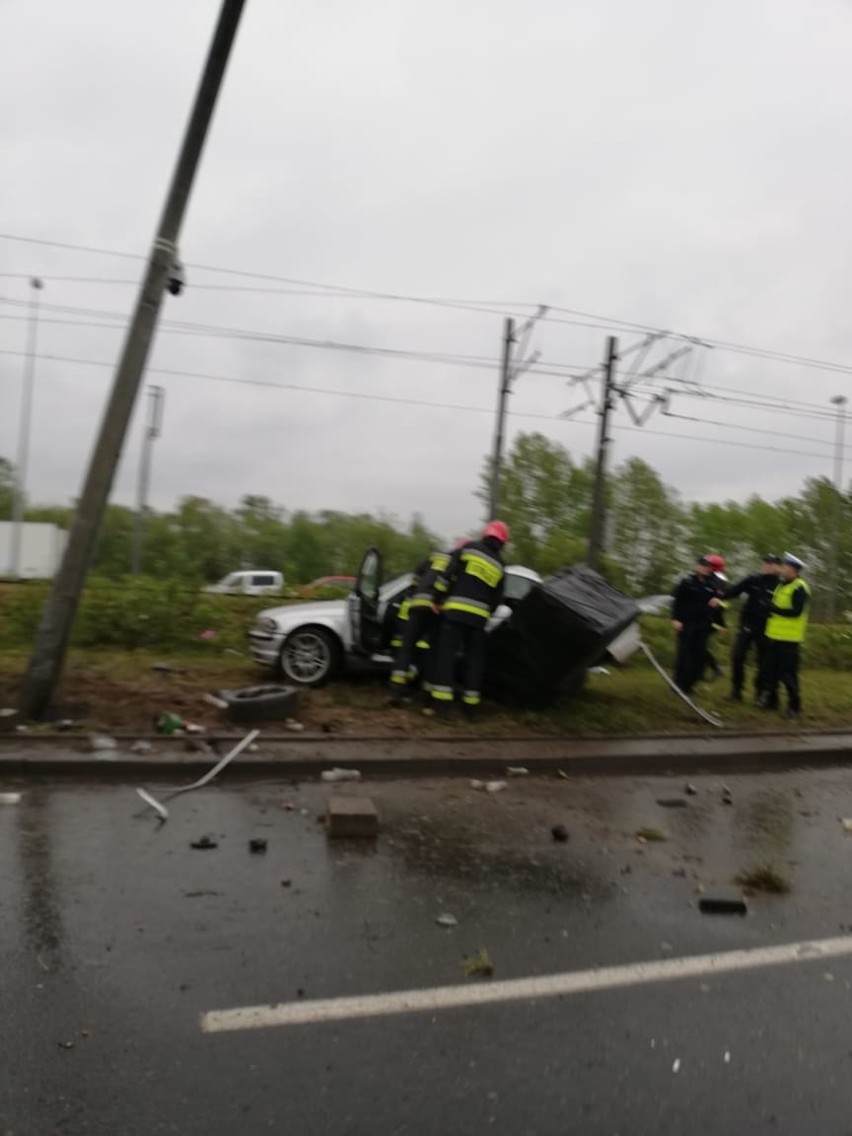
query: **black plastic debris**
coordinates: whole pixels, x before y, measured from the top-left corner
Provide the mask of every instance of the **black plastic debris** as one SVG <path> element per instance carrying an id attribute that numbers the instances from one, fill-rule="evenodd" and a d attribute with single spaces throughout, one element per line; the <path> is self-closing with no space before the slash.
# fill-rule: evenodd
<path id="1" fill-rule="evenodd" d="M 190 848 L 198 850 L 208 850 L 218 848 L 218 843 L 209 836 L 205 835 L 196 840 L 191 843 Z"/>
<path id="2" fill-rule="evenodd" d="M 536 707 L 546 706 L 557 697 L 576 694 L 582 688 L 588 668 L 601 661 L 610 643 L 637 618 L 639 611 L 634 601 L 613 587 L 600 575 L 586 565 L 577 565 L 547 578 L 514 607 L 511 617 L 489 635 L 486 686 L 488 694 L 496 699 Z"/>
<path id="3" fill-rule="evenodd" d="M 259 854 L 267 852 L 268 842 L 265 838 L 253 838 L 249 840 L 249 849 L 252 854 Z"/>
<path id="4" fill-rule="evenodd" d="M 557 824 L 551 827 L 551 834 L 555 842 L 567 842 L 569 839 L 569 832 L 564 824 Z"/>
<path id="5" fill-rule="evenodd" d="M 706 914 L 725 914 L 745 916 L 748 910 L 746 899 L 740 892 L 720 892 L 702 896 L 699 901 L 699 910 Z"/>

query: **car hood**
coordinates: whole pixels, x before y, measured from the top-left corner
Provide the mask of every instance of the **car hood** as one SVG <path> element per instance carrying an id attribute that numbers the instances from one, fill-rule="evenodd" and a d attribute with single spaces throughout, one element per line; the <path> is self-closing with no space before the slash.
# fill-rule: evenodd
<path id="1" fill-rule="evenodd" d="M 347 610 L 347 602 L 345 598 L 334 600 L 291 604 L 265 609 L 258 615 L 258 619 L 273 619 L 281 628 L 303 623 L 312 619 L 320 619 L 324 620 L 345 618 Z"/>

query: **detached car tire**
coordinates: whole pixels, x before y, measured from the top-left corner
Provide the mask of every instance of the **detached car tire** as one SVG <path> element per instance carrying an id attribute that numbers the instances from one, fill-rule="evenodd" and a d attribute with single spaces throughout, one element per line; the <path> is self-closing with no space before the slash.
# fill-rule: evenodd
<path id="1" fill-rule="evenodd" d="M 219 695 L 227 704 L 227 715 L 232 721 L 245 724 L 263 721 L 280 721 L 296 716 L 299 706 L 300 692 L 296 687 L 280 685 L 265 685 L 235 690 L 220 691 Z"/>
<path id="2" fill-rule="evenodd" d="M 342 654 L 339 642 L 331 632 L 321 627 L 305 626 L 294 631 L 287 637 L 281 649 L 279 660 L 279 672 L 286 680 L 299 686 L 319 687 L 325 684 L 339 672 L 342 662 Z"/>

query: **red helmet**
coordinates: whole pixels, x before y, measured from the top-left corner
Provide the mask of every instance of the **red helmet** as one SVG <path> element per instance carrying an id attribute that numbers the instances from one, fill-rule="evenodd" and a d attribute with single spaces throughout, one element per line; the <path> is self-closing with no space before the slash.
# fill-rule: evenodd
<path id="1" fill-rule="evenodd" d="M 712 554 L 705 557 L 708 564 L 713 570 L 715 572 L 720 572 L 724 570 L 726 563 L 725 558 L 717 554 Z"/>
<path id="2" fill-rule="evenodd" d="M 486 526 L 483 532 L 483 540 L 490 537 L 496 539 L 503 544 L 509 543 L 510 535 L 508 527 L 504 522 L 497 520 L 492 520 Z"/>

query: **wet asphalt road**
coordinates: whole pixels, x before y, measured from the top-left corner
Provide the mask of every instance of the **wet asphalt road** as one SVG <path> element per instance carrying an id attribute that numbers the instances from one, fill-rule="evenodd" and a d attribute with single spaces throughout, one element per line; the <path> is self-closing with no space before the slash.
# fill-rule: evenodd
<path id="1" fill-rule="evenodd" d="M 1 1136 L 122 1136 L 279 1133 L 390 1134 L 498 1133 L 513 1136 L 715 1133 L 852 1134 L 852 958 L 534 1001 L 212 1035 L 200 1032 L 199 1015 L 213 1009 L 488 981 L 464 978 L 463 957 L 485 946 L 496 967 L 495 980 L 826 937 L 852 932 L 851 841 L 837 818 L 852 815 L 852 770 L 729 778 L 734 804 L 723 805 L 719 780 L 701 778 L 687 808 L 663 808 L 656 799 L 680 795 L 683 781 L 518 779 L 494 797 L 471 790 L 465 780 L 371 782 L 345 791 L 369 792 L 379 806 L 384 831 L 375 847 L 329 843 L 316 819 L 329 789 L 316 783 L 226 782 L 176 801 L 169 823 L 159 828 L 126 785 L 24 783 L 21 804 L 0 806 L 0 916 L 2 924 L 0 1131 Z M 701 916 L 696 909 L 697 889 L 726 884 L 737 871 L 768 862 L 792 882 L 789 896 L 753 897 L 747 918 Z M 634 834 L 645 825 L 661 829 L 667 840 L 641 844 Z M 571 840 L 556 844 L 549 833 L 553 823 L 565 823 Z M 196 852 L 189 843 L 211 833 L 219 848 Z M 250 837 L 268 838 L 266 855 L 249 854 Z M 434 922 L 442 911 L 456 915 L 458 927 L 444 929 Z"/>

